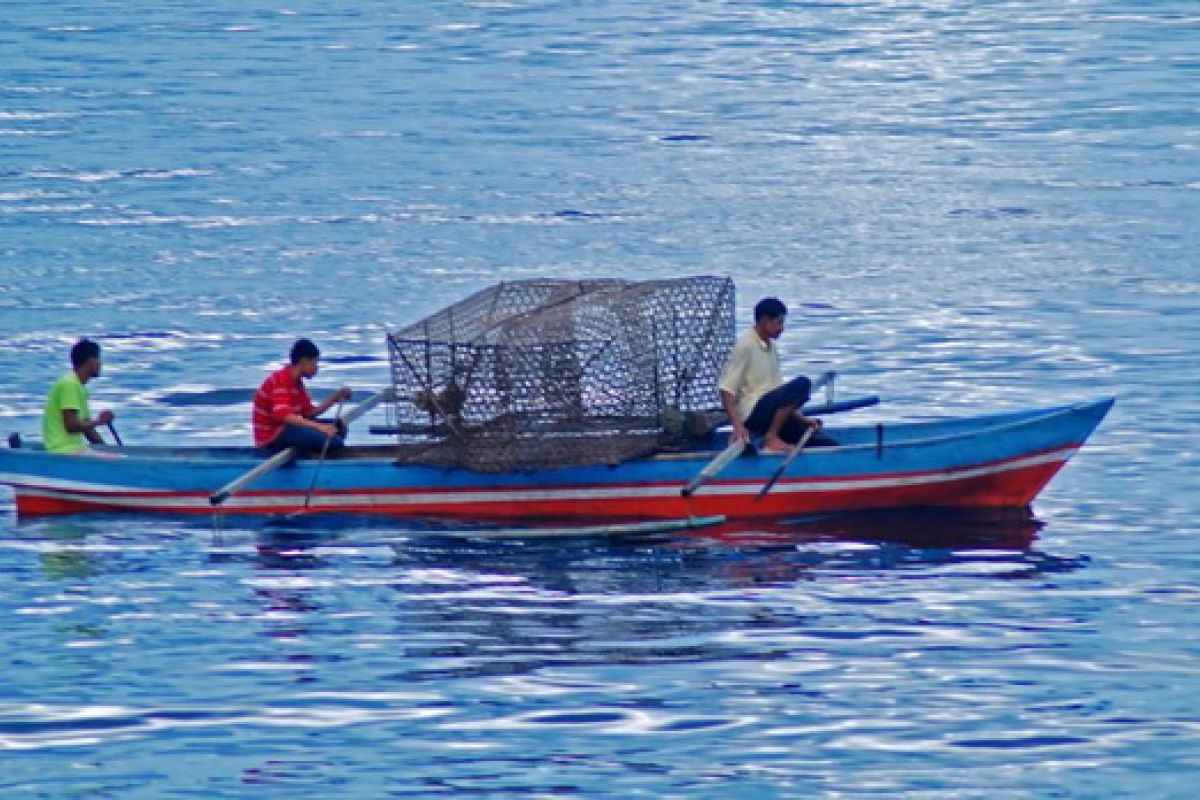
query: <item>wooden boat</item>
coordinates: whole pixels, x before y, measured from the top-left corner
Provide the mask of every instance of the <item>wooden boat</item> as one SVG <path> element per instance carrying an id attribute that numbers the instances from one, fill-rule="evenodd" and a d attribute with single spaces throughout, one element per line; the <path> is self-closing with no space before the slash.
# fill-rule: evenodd
<path id="1" fill-rule="evenodd" d="M 404 445 L 352 446 L 327 458 L 299 458 L 230 495 L 219 510 L 240 514 L 287 514 L 299 511 L 484 520 L 556 520 L 595 521 L 682 520 L 707 517 L 766 518 L 834 511 L 920 507 L 1026 507 L 1088 438 L 1115 401 L 1108 398 L 1089 402 L 954 419 L 863 425 L 829 424 L 826 430 L 837 445 L 805 448 L 764 496 L 758 495 L 784 458 L 777 454 L 743 454 L 688 497 L 681 490 L 724 448 L 724 435 L 716 431 L 680 450 L 658 452 L 613 464 L 485 472 L 462 467 L 407 463 L 397 457 Z M 264 462 L 261 450 L 232 447 L 99 447 L 82 456 L 51 455 L 31 444 L 0 449 L 0 482 L 13 487 L 19 515 L 62 514 L 93 511 L 123 511 L 178 514 L 212 514 L 214 493 Z"/>
<path id="2" fill-rule="evenodd" d="M 829 428 L 834 445 L 805 448 L 795 461 L 781 455 L 739 455 L 725 445 L 712 413 L 724 359 L 734 343 L 734 286 L 729 277 L 693 276 L 651 281 L 530 279 L 491 286 L 386 336 L 393 383 L 347 415 L 352 418 L 387 400 L 394 445 L 349 447 L 327 458 L 270 457 L 252 448 L 100 447 L 83 456 L 51 455 L 29 445 L 0 450 L 0 482 L 14 486 L 18 513 L 30 515 L 102 510 L 205 514 L 218 510 L 247 514 L 342 513 L 481 520 L 518 520 L 553 532 L 564 521 L 578 522 L 569 531 L 645 531 L 654 520 L 666 529 L 704 524 L 727 518 L 766 518 L 845 510 L 919 507 L 1025 507 L 1085 441 L 1112 405 L 1110 400 L 960 419 Z M 827 413 L 876 402 L 877 397 L 826 406 Z M 832 404 L 832 372 L 812 384 L 828 382 L 826 400 Z"/>

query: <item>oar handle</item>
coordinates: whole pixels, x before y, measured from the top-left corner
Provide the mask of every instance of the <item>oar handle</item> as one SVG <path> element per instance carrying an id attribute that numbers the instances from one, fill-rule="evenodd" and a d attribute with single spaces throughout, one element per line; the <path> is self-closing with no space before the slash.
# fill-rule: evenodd
<path id="1" fill-rule="evenodd" d="M 116 443 L 118 447 L 123 447 L 123 443 L 112 422 L 108 422 L 107 426 Z"/>

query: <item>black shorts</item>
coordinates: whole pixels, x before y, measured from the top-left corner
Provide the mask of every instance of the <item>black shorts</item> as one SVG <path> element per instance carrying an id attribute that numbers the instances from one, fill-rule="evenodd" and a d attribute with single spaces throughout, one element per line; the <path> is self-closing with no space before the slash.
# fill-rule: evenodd
<path id="1" fill-rule="evenodd" d="M 798 411 L 810 400 L 812 382 L 808 377 L 800 376 L 768 392 L 759 399 L 745 423 L 746 428 L 753 434 L 760 436 L 765 435 L 774 416 L 780 408 L 792 407 Z M 800 423 L 796 416 L 792 415 L 787 418 L 781 427 L 779 435 L 782 440 L 790 444 L 796 444 L 804 433 L 806 426 Z M 836 444 L 834 440 L 819 431 L 809 439 L 809 445 L 818 446 L 830 446 Z"/>

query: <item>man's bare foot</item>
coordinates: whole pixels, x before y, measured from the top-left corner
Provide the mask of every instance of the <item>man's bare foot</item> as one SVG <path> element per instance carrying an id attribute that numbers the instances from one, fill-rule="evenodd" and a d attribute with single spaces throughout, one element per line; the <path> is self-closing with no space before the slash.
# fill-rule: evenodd
<path id="1" fill-rule="evenodd" d="M 760 452 L 771 453 L 780 453 L 789 451 L 790 447 L 785 441 L 777 437 L 766 437 Z"/>

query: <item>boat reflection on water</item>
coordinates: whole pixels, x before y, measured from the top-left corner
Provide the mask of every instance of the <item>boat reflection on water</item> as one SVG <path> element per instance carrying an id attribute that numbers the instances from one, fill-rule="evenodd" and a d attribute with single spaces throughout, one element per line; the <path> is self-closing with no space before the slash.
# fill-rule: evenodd
<path id="1" fill-rule="evenodd" d="M 96 528 L 84 521 L 68 518 L 57 518 L 33 523 L 20 522 L 12 528 L 10 533 L 15 541 L 19 541 L 26 547 L 36 550 L 43 573 L 47 578 L 57 581 L 69 581 L 89 579 L 103 570 L 103 556 L 88 545 L 89 536 L 95 538 Z"/>
<path id="2" fill-rule="evenodd" d="M 994 586 L 973 595 L 967 585 L 1006 583 L 1020 596 L 1026 588 L 1013 585 L 1084 567 L 1088 557 L 1052 555 L 1032 547 L 1042 523 L 1030 514 L 970 514 L 912 511 L 902 514 L 843 515 L 775 523 L 733 524 L 667 536 L 499 539 L 423 534 L 393 542 L 395 611 L 408 635 L 407 681 L 532 673 L 549 664 L 653 664 L 790 658 L 793 646 L 817 646 L 878 629 L 895 630 L 896 602 L 919 610 L 922 596 L 995 598 Z M 873 617 L 875 602 L 887 608 L 885 622 Z"/>
<path id="3" fill-rule="evenodd" d="M 683 533 L 569 538 L 493 538 L 489 529 L 444 531 L 431 526 L 392 543 L 396 567 L 452 570 L 477 575 L 507 575 L 549 590 L 567 592 L 620 592 L 709 591 L 750 584 L 784 583 L 816 578 L 825 573 L 870 575 L 897 569 L 945 577 L 949 572 L 973 577 L 1022 578 L 1077 569 L 1087 563 L 1087 556 L 1055 556 L 1033 547 L 1043 523 L 1028 510 L 992 511 L 913 510 L 832 515 L 773 522 L 731 522 Z"/>
<path id="4" fill-rule="evenodd" d="M 910 509 L 901 511 L 845 513 L 774 521 L 738 521 L 679 531 L 595 535 L 585 526 L 579 536 L 549 522 L 530 536 L 510 527 L 432 521 L 350 518 L 324 514 L 284 518 L 268 523 L 255 519 L 215 537 L 216 545 L 228 535 L 252 546 L 252 551 L 214 546 L 206 554 L 211 561 L 253 559 L 257 570 L 339 571 L 352 553 L 380 554 L 389 552 L 391 569 L 446 569 L 466 579 L 504 576 L 552 591 L 578 592 L 708 591 L 750 584 L 786 583 L 848 572 L 868 576 L 901 569 L 915 575 L 1023 578 L 1080 568 L 1088 562 L 1087 555 L 1056 556 L 1034 546 L 1044 525 L 1028 508 L 1019 510 L 978 510 Z M 120 551 L 137 532 L 156 538 L 151 520 L 115 525 L 116 520 L 101 515 L 85 524 L 58 521 L 19 526 L 22 537 L 54 541 L 43 557 L 46 573 L 84 575 L 103 570 L 103 559 Z M 97 539 L 116 534 L 125 542 L 111 554 L 97 551 Z M 178 519 L 171 530 L 179 534 Z"/>
<path id="5" fill-rule="evenodd" d="M 621 545 L 658 543 L 681 547 L 794 545 L 799 543 L 836 540 L 858 542 L 889 542 L 927 548 L 1029 550 L 1043 526 L 1030 507 L 985 509 L 927 508 L 841 512 L 771 520 L 753 519 L 693 518 L 691 526 L 682 521 L 629 521 L 610 524 L 610 520 L 585 521 L 533 520 L 515 524 L 511 521 L 377 518 L 321 513 L 282 516 L 262 522 L 263 542 L 276 541 L 287 550 L 308 540 L 315 544 L 341 532 L 354 536 L 383 531 L 428 545 L 442 541 L 455 547 L 464 542 L 494 541 L 501 548 L 508 544 L 526 549 L 540 543 L 550 548 L 569 549 L 572 541 Z"/>
<path id="6" fill-rule="evenodd" d="M 764 545 L 826 540 L 837 541 L 891 543 L 934 549 L 991 549 L 1024 551 L 1030 548 L 1044 523 L 1036 518 L 1029 507 L 1018 509 L 949 509 L 933 508 L 850 512 L 772 521 L 750 521 L 730 522 L 698 531 L 698 539 L 737 545 L 752 544 Z"/>
<path id="7" fill-rule="evenodd" d="M 1034 545 L 1044 525 L 1029 508 L 984 510 L 920 509 L 843 513 L 779 520 L 726 521 L 693 529 L 596 534 L 597 527 L 567 527 L 548 521 L 540 527 L 512 528 L 511 523 L 499 524 L 362 518 L 323 514 L 281 518 L 271 521 L 248 519 L 236 528 L 253 540 L 259 568 L 315 569 L 338 568 L 337 547 L 356 544 L 391 547 L 399 564 L 429 564 L 486 570 L 505 568 L 520 573 L 547 567 L 562 571 L 601 561 L 613 565 L 613 572 L 631 580 L 643 566 L 685 560 L 690 564 L 761 558 L 777 562 L 782 553 L 800 569 L 815 569 L 826 563 L 880 568 L 880 554 L 891 556 L 886 563 L 913 565 L 942 562 L 947 558 L 997 558 L 1002 556 L 1051 568 L 1057 560 L 1037 550 Z M 123 539 L 140 532 L 154 539 L 154 521 L 95 514 L 86 518 L 44 520 L 16 526 L 21 538 L 53 541 L 52 559 L 69 561 L 52 570 L 79 571 L 78 557 L 95 547 L 94 539 L 122 532 Z M 170 532 L 178 535 L 181 522 L 172 519 Z M 1063 564 L 1078 564 L 1081 558 L 1068 558 Z M 209 554 L 218 560 L 227 556 L 218 551 Z"/>
<path id="8" fill-rule="evenodd" d="M 987 510 L 915 509 L 847 513 L 769 522 L 726 523 L 703 531 L 688 539 L 675 541 L 672 546 L 703 552 L 717 574 L 726 582 L 762 584 L 817 579 L 824 575 L 881 576 L 894 571 L 906 571 L 906 577 L 1018 579 L 1077 569 L 1088 561 L 1086 556 L 1064 557 L 1040 551 L 1033 546 L 1044 525 L 1028 508 Z"/>

